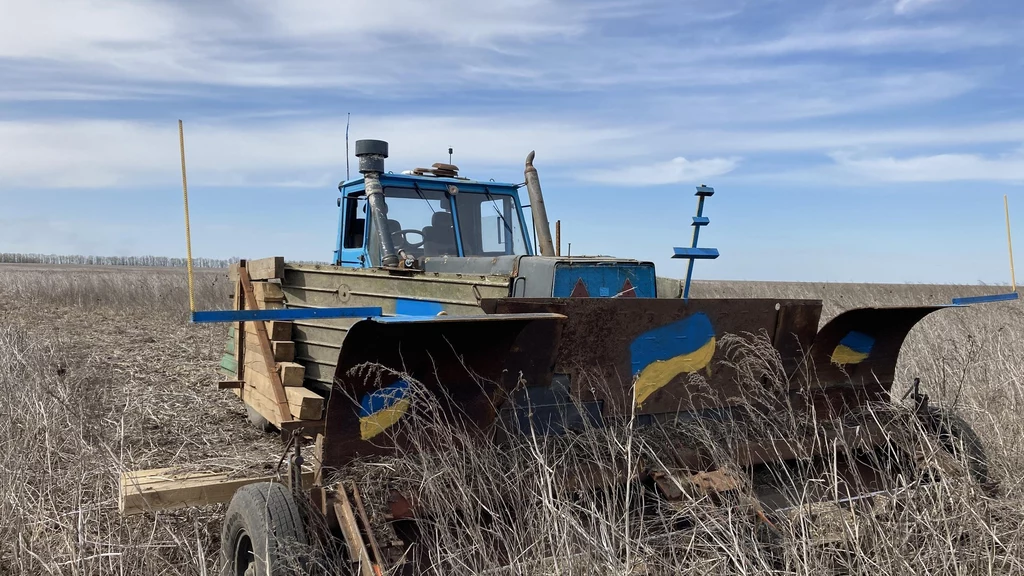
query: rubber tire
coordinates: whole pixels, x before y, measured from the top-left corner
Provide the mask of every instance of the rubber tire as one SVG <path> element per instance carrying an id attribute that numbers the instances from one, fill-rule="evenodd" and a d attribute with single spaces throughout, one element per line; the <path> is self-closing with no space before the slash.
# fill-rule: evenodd
<path id="1" fill-rule="evenodd" d="M 228 507 L 222 530 L 221 552 L 224 576 L 297 576 L 305 573 L 308 541 L 301 515 L 294 499 L 285 486 L 279 483 L 259 483 L 245 486 L 236 491 Z M 248 538 L 248 547 L 255 562 L 240 565 L 238 555 L 246 556 L 243 538 Z M 247 573 L 247 567 L 254 569 Z"/>
<path id="2" fill-rule="evenodd" d="M 249 404 L 245 404 L 248 420 L 256 429 L 262 432 L 267 433 L 275 431 L 276 429 L 270 422 L 251 406 Z"/>
<path id="3" fill-rule="evenodd" d="M 960 461 L 966 463 L 971 478 L 982 485 L 989 485 L 991 481 L 988 468 L 988 460 L 983 444 L 971 426 L 960 417 L 935 406 L 930 406 L 925 417 L 926 423 L 932 432 L 936 434 L 944 449 Z"/>

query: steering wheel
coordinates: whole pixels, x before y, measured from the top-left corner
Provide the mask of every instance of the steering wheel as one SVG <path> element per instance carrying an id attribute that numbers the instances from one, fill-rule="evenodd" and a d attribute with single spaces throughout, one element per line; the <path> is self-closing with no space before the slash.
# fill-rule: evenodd
<path id="1" fill-rule="evenodd" d="M 411 249 L 418 249 L 422 247 L 424 240 L 423 233 L 421 230 L 411 229 L 404 229 L 391 232 L 393 241 L 400 240 L 402 244 L 401 246 L 396 246 L 396 249 L 402 249 L 406 248 Z M 418 242 L 410 242 L 408 239 L 408 234 L 413 234 L 417 235 L 422 239 Z"/>

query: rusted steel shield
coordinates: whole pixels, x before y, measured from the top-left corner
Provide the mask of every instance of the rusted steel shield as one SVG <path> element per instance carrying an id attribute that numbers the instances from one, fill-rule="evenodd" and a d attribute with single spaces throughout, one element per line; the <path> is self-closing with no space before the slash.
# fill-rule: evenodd
<path id="1" fill-rule="evenodd" d="M 679 300 L 675 299 L 568 298 L 564 299 L 494 299 L 481 302 L 485 311 L 501 314 L 550 312 L 566 316 L 554 372 L 570 375 L 573 397 L 584 402 L 601 401 L 604 416 L 668 416 L 683 412 L 699 413 L 728 407 L 743 395 L 733 371 L 721 363 L 725 353 L 719 343 L 724 334 L 765 334 L 785 356 L 795 358 L 800 350 L 809 348 L 817 328 L 821 306 L 818 300 L 739 299 Z"/>
<path id="2" fill-rule="evenodd" d="M 950 306 L 919 306 L 915 307 L 863 308 L 845 311 L 828 322 L 815 336 L 809 366 L 814 368 L 795 381 L 821 390 L 822 394 L 835 396 L 834 390 L 841 388 L 856 390 L 858 399 L 887 399 L 894 378 L 897 361 L 904 341 L 912 328 L 928 314 Z"/>
<path id="3" fill-rule="evenodd" d="M 401 317 L 370 319 L 358 322 L 351 327 L 344 342 L 336 369 L 334 389 L 328 403 L 323 451 L 325 467 L 340 467 L 358 455 L 386 453 L 405 440 L 397 424 L 408 410 L 411 397 L 407 380 L 416 380 L 437 400 L 446 414 L 471 428 L 486 428 L 493 423 L 507 393 L 522 380 L 533 382 L 550 382 L 561 324 L 564 319 L 558 315 L 541 313 L 510 316 L 488 315 L 415 318 Z"/>
<path id="4" fill-rule="evenodd" d="M 721 415 L 721 410 L 749 402 L 754 382 L 742 382 L 724 362 L 726 350 L 716 344 L 723 335 L 763 334 L 778 352 L 791 386 L 789 404 L 806 405 L 806 387 L 816 391 L 812 398 L 834 412 L 865 401 L 887 399 L 901 345 L 911 328 L 923 317 L 943 306 L 855 309 L 840 314 L 818 331 L 821 303 L 815 300 L 735 299 L 690 300 L 573 298 L 569 299 L 496 299 L 482 301 L 485 311 L 502 314 L 551 312 L 566 316 L 554 371 L 571 375 L 573 396 L 582 401 L 602 401 L 604 416 L 633 414 L 661 419 L 681 413 Z M 760 390 L 757 399 L 766 400 Z"/>

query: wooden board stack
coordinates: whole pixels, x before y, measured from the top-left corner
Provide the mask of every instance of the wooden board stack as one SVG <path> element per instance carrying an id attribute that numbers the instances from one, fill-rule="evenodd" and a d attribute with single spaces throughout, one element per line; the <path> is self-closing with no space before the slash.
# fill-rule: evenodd
<path id="1" fill-rule="evenodd" d="M 303 365 L 295 362 L 295 345 L 292 339 L 292 323 L 282 321 L 268 321 L 263 323 L 270 341 L 273 358 L 268 362 L 260 343 L 255 322 L 237 323 L 229 329 L 229 336 L 221 363 L 221 373 L 242 384 L 233 391 L 249 405 L 276 427 L 282 428 L 282 418 L 274 390 L 275 383 L 269 372 L 269 365 L 273 365 L 283 387 L 292 420 L 317 421 L 322 420 L 325 403 L 322 396 L 304 386 L 305 370 Z M 251 281 L 252 294 L 256 302 L 248 303 L 247 309 L 286 309 L 286 298 L 280 284 L 284 271 L 284 258 L 276 257 L 246 262 L 245 266 Z M 231 266 L 230 277 L 235 287 L 235 309 L 240 309 L 245 292 L 242 286 L 237 264 Z"/>

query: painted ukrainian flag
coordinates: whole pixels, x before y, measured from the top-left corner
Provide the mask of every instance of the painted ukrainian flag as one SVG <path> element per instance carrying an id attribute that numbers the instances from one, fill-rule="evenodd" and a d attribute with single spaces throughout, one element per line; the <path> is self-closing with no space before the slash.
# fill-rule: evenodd
<path id="1" fill-rule="evenodd" d="M 831 358 L 832 362 L 840 365 L 857 364 L 866 360 L 869 356 L 875 341 L 872 337 L 857 331 L 851 331 L 842 339 L 833 352 Z"/>
<path id="2" fill-rule="evenodd" d="M 710 320 L 705 313 L 697 313 L 684 319 L 649 330 L 635 338 L 630 347 L 632 372 L 634 377 L 634 393 L 636 405 L 640 405 L 652 394 L 667 384 L 679 374 L 695 372 L 709 365 L 715 351 L 716 343 L 714 330 Z"/>
<path id="3" fill-rule="evenodd" d="M 362 440 L 369 440 L 397 422 L 408 409 L 410 401 L 407 396 L 409 384 L 403 380 L 399 380 L 393 384 L 363 396 L 360 408 L 360 432 Z"/>

